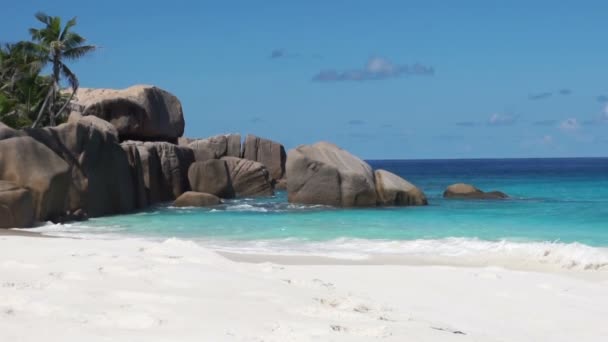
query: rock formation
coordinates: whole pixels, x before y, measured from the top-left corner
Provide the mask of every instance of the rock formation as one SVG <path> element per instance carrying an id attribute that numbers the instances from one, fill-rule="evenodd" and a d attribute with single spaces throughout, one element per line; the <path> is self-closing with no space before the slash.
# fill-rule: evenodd
<path id="1" fill-rule="evenodd" d="M 196 162 L 191 165 L 188 172 L 188 177 L 190 184 L 192 190 L 197 192 L 213 194 L 222 198 L 233 198 L 235 195 L 230 175 L 227 164 L 225 160 L 212 159 L 201 162 Z"/>
<path id="2" fill-rule="evenodd" d="M 185 123 L 181 104 L 177 97 L 166 91 L 153 86 L 143 85 L 136 85 L 128 88 L 119 90 L 111 89 L 95 89 L 81 88 L 77 91 L 72 107 L 83 116 L 93 115 L 109 122 L 118 130 L 120 140 L 167 141 L 176 143 L 178 138 L 183 135 Z"/>
<path id="3" fill-rule="evenodd" d="M 138 147 L 133 144 L 121 144 L 122 149 L 125 151 L 130 169 L 130 171 L 133 187 L 135 206 L 135 208 L 139 209 L 147 207 L 150 203 L 147 189 L 144 179 L 144 171 Z"/>
<path id="4" fill-rule="evenodd" d="M 229 171 L 230 177 L 235 194 L 236 197 L 269 196 L 274 194 L 272 183 L 268 171 L 263 164 L 250 160 L 233 157 L 224 157 L 221 159 L 225 161 Z"/>
<path id="5" fill-rule="evenodd" d="M 66 201 L 71 179 L 70 168 L 68 164 L 43 144 L 27 136 L 23 136 L 0 140 L 0 180 L 12 182 L 16 186 L 29 189 L 33 201 L 36 219 L 42 221 L 49 220 L 65 214 Z"/>
<path id="6" fill-rule="evenodd" d="M 484 192 L 470 184 L 458 183 L 449 186 L 444 192 L 443 195 L 444 198 L 469 199 L 504 199 L 509 197 L 505 193 L 498 191 Z"/>
<path id="7" fill-rule="evenodd" d="M 34 224 L 35 218 L 35 214 L 33 200 L 31 193 L 28 189 L 22 188 L 17 186 L 13 183 L 5 181 L 0 181 L 0 228 L 30 227 Z"/>
<path id="8" fill-rule="evenodd" d="M 138 208 L 136 190 L 127 155 L 118 143 L 115 130 L 106 122 L 100 119 L 92 117 L 50 128 L 32 129 L 24 130 L 28 135 L 45 145 L 66 162 L 70 170 L 69 189 L 63 195 L 67 200 L 65 210 L 71 212 L 81 209 L 91 217 L 129 212 Z"/>
<path id="9" fill-rule="evenodd" d="M 425 194 L 422 191 L 412 184 L 404 179 L 390 172 L 383 170 L 377 170 L 374 172 L 378 205 L 389 206 L 403 206 L 426 205 L 428 204 Z"/>
<path id="10" fill-rule="evenodd" d="M 277 142 L 252 135 L 247 135 L 243 148 L 243 158 L 259 162 L 263 164 L 268 170 L 272 179 L 277 180 L 282 179 L 285 173 L 286 154 L 283 145 Z"/>
<path id="11" fill-rule="evenodd" d="M 183 193 L 190 190 L 188 179 L 188 170 L 190 166 L 194 161 L 194 155 L 192 149 L 164 142 L 146 142 L 143 145 L 149 148 L 153 147 L 156 151 L 160 165 L 161 175 L 158 186 L 161 201 L 171 201 L 178 197 Z"/>
<path id="12" fill-rule="evenodd" d="M 372 168 L 364 161 L 331 143 L 321 142 L 312 145 L 302 145 L 289 151 L 286 165 L 288 198 L 290 202 L 308 204 L 321 204 L 348 207 L 375 206 L 377 198 Z"/>
<path id="13" fill-rule="evenodd" d="M 221 203 L 220 198 L 212 194 L 189 191 L 179 196 L 174 202 L 173 205 L 177 207 L 203 207 L 217 205 Z"/>
<path id="14" fill-rule="evenodd" d="M 240 134 L 224 134 L 202 139 L 195 140 L 189 143 L 187 146 L 194 150 L 196 161 L 202 161 L 210 159 L 218 159 L 225 156 L 236 157 L 241 157 L 241 138 Z"/>
<path id="15" fill-rule="evenodd" d="M 161 180 L 163 176 L 162 171 L 161 164 L 156 147 L 152 144 L 145 144 L 141 142 L 127 141 L 121 145 L 133 145 L 137 147 L 139 154 L 140 161 L 142 169 L 143 180 L 147 201 L 149 205 L 161 202 L 163 198 L 168 198 L 168 195 L 164 196 L 161 193 Z"/>

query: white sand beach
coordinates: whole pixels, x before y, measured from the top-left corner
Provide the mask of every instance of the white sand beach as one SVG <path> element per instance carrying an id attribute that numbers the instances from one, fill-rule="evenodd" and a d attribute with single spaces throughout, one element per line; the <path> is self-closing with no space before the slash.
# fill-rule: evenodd
<path id="1" fill-rule="evenodd" d="M 393 265 L 339 265 L 326 262 L 309 265 L 305 262 L 259 263 L 233 261 L 190 242 L 171 239 L 161 243 L 141 240 L 82 240 L 63 238 L 47 239 L 3 234 L 0 238 L 0 341 L 370 341 L 605 341 L 608 334 L 608 271 L 574 271 L 552 272 L 524 271 L 492 267 L 473 267 Z"/>

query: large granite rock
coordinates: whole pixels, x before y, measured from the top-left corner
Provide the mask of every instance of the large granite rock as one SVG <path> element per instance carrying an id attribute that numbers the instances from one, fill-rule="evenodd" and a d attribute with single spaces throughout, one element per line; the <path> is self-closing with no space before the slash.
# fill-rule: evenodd
<path id="1" fill-rule="evenodd" d="M 193 163 L 190 167 L 188 173 L 188 177 L 190 184 L 192 190 L 197 192 L 213 194 L 222 198 L 233 198 L 235 195 L 227 164 L 225 160 L 212 159 L 206 161 Z"/>
<path id="2" fill-rule="evenodd" d="M 0 140 L 6 139 L 18 136 L 21 134 L 16 130 L 0 122 Z"/>
<path id="3" fill-rule="evenodd" d="M 65 215 L 65 209 L 70 183 L 70 167 L 64 160 L 43 144 L 27 136 L 24 136 L 0 140 L 0 179 L 14 183 L 17 187 L 28 188 L 32 196 L 36 219 L 40 221 L 50 220 Z"/>
<path id="4" fill-rule="evenodd" d="M 289 151 L 286 165 L 288 200 L 293 203 L 314 204 L 320 204 L 347 207 L 375 206 L 377 198 L 372 168 L 364 161 L 333 144 L 325 142 L 320 142 L 312 145 L 302 145 Z"/>
<path id="5" fill-rule="evenodd" d="M 484 192 L 477 188 L 472 185 L 463 183 L 458 183 L 449 186 L 444 192 L 443 195 L 444 198 L 471 199 L 504 199 L 509 197 L 505 193 L 498 191 Z"/>
<path id="6" fill-rule="evenodd" d="M 174 142 L 183 135 L 185 123 L 184 122 L 182 106 L 178 98 L 166 91 L 156 87 L 147 85 L 136 85 L 128 88 L 119 90 L 111 89 L 101 89 L 79 88 L 75 96 L 72 107 L 78 111 L 84 116 L 92 115 L 104 119 L 116 127 L 121 140 L 167 141 Z"/>
<path id="7" fill-rule="evenodd" d="M 265 165 L 269 172 L 272 179 L 277 180 L 283 178 L 285 171 L 286 155 L 284 146 L 277 142 L 252 135 L 247 135 L 243 148 L 243 158 L 259 162 Z"/>
<path id="8" fill-rule="evenodd" d="M 420 189 L 404 179 L 390 172 L 383 170 L 377 170 L 374 172 L 378 205 L 389 206 L 410 206 L 427 205 L 428 203 L 426 196 Z"/>
<path id="9" fill-rule="evenodd" d="M 120 147 L 125 151 L 130 169 L 131 179 L 132 179 L 134 196 L 135 203 L 135 207 L 139 209 L 147 207 L 149 203 L 147 190 L 144 179 L 144 170 L 138 147 L 133 144 L 123 143 Z"/>
<path id="10" fill-rule="evenodd" d="M 141 142 L 128 141 L 122 144 L 127 144 L 136 146 L 138 150 L 141 164 L 144 185 L 147 201 L 149 205 L 161 202 L 163 197 L 161 193 L 161 185 L 163 177 L 161 164 L 156 147 L 152 144 L 145 144 Z"/>
<path id="11" fill-rule="evenodd" d="M 128 212 L 138 208 L 138 197 L 128 157 L 119 144 L 115 129 L 105 121 L 94 117 L 87 117 L 51 128 L 33 129 L 26 130 L 27 134 L 45 145 L 68 164 L 70 170 L 69 189 L 64 194 L 67 202 L 65 208 L 68 213 L 82 211 L 90 217 L 95 217 Z"/>
<path id="12" fill-rule="evenodd" d="M 161 202 L 173 201 L 183 193 L 190 190 L 190 186 L 188 180 L 188 170 L 190 166 L 194 161 L 194 157 L 192 149 L 165 142 L 155 142 L 125 141 L 122 145 L 132 145 L 136 146 L 139 152 L 142 169 L 144 188 L 145 186 L 149 204 Z"/>
<path id="13" fill-rule="evenodd" d="M 34 224 L 35 218 L 35 214 L 33 200 L 31 193 L 28 189 L 22 188 L 17 186 L 13 183 L 5 181 L 0 181 L 0 228 L 25 228 L 30 227 Z"/>
<path id="14" fill-rule="evenodd" d="M 189 191 L 179 196 L 174 202 L 173 206 L 180 207 L 204 207 L 216 205 L 220 204 L 221 202 L 220 198 L 212 194 Z"/>
<path id="15" fill-rule="evenodd" d="M 196 161 L 202 161 L 210 159 L 218 159 L 225 156 L 237 157 L 241 157 L 241 138 L 240 134 L 224 134 L 202 139 L 195 140 L 189 143 L 188 147 L 192 148 L 194 150 Z"/>
<path id="16" fill-rule="evenodd" d="M 190 166 L 194 161 L 193 149 L 186 147 L 164 142 L 145 142 L 144 146 L 154 147 L 157 153 L 158 159 L 160 163 L 162 176 L 158 185 L 161 201 L 171 201 L 178 197 L 183 193 L 190 190 L 188 178 L 188 171 Z"/>
<path id="17" fill-rule="evenodd" d="M 191 143 L 197 140 L 197 139 L 190 138 L 186 137 L 179 137 L 178 140 L 177 144 L 180 146 L 187 146 Z"/>
<path id="18" fill-rule="evenodd" d="M 263 164 L 250 160 L 233 157 L 224 157 L 221 159 L 225 161 L 229 171 L 230 177 L 235 194 L 236 197 L 270 196 L 274 194 L 272 181 L 267 170 Z"/>

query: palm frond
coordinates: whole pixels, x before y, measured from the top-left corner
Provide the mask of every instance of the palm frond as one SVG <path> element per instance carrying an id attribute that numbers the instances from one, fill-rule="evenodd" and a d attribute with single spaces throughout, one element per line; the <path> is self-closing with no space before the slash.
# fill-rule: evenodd
<path id="1" fill-rule="evenodd" d="M 49 26 L 52 18 L 43 12 L 40 11 L 35 14 L 36 19 L 42 23 Z"/>
<path id="2" fill-rule="evenodd" d="M 79 83 L 78 79 L 74 73 L 64 64 L 62 64 L 61 69 L 61 71 L 63 75 L 67 80 L 70 85 L 70 86 L 74 92 L 78 89 L 79 85 Z"/>
<path id="3" fill-rule="evenodd" d="M 63 29 L 63 30 L 59 38 L 59 40 L 64 41 L 67 33 L 70 32 L 70 29 L 75 26 L 76 26 L 77 20 L 77 19 L 78 18 L 74 17 L 68 21 Z"/>
<path id="4" fill-rule="evenodd" d="M 86 40 L 85 38 L 76 33 L 72 32 L 68 32 L 62 40 L 62 44 L 64 45 L 66 50 L 77 47 L 83 44 Z"/>
<path id="5" fill-rule="evenodd" d="M 69 60 L 75 60 L 84 56 L 96 50 L 97 48 L 96 46 L 92 45 L 83 45 L 85 46 L 80 46 L 72 48 L 63 52 L 63 57 Z"/>

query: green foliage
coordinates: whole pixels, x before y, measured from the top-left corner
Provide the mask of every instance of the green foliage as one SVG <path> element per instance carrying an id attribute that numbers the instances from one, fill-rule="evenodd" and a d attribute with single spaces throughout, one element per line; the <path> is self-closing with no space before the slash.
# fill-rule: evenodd
<path id="1" fill-rule="evenodd" d="M 52 17 L 42 13 L 36 13 L 36 19 L 44 25 L 40 28 L 30 28 L 31 41 L 23 41 L 12 44 L 6 44 L 0 47 L 0 121 L 14 128 L 32 127 L 57 124 L 66 120 L 68 114 L 66 110 L 72 96 L 78 88 L 79 84 L 78 78 L 64 62 L 76 60 L 94 51 L 96 47 L 92 45 L 85 45 L 86 39 L 72 31 L 76 23 L 76 17 L 70 20 L 62 27 L 61 17 Z M 72 90 L 69 92 L 61 92 L 61 86 L 62 82 Z M 50 66 L 51 75 L 41 75 L 46 66 Z"/>

